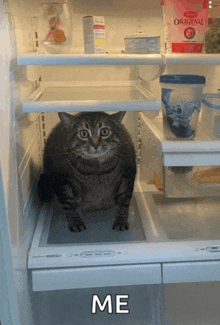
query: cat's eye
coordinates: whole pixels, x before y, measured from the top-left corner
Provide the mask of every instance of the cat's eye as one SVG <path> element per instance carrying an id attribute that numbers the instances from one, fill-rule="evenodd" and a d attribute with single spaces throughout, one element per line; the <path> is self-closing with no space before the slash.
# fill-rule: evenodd
<path id="1" fill-rule="evenodd" d="M 109 134 L 109 129 L 107 128 L 102 128 L 100 131 L 100 135 L 103 136 L 108 136 Z"/>
<path id="2" fill-rule="evenodd" d="M 89 134 L 90 133 L 86 130 L 81 130 L 80 133 L 80 137 L 84 139 L 87 138 L 88 138 Z"/>

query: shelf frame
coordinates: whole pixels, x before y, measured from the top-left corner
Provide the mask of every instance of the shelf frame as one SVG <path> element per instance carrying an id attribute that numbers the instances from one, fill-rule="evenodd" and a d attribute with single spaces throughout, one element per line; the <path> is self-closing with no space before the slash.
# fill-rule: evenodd
<path id="1" fill-rule="evenodd" d="M 39 88 L 36 89 L 22 104 L 22 109 L 24 113 L 54 112 L 67 112 L 74 111 L 72 112 L 85 111 L 130 111 L 134 112 L 145 111 L 157 111 L 161 110 L 161 101 L 157 100 L 152 94 L 141 86 L 138 81 L 131 81 L 99 82 L 74 82 L 70 83 L 62 82 L 42 82 Z M 139 93 L 143 95 L 144 99 L 138 100 L 92 100 L 83 100 L 43 101 L 37 101 L 47 87 L 69 87 L 67 88 L 76 87 L 81 87 L 82 90 L 84 86 L 85 87 L 107 87 L 132 87 L 138 91 Z"/>
<path id="2" fill-rule="evenodd" d="M 28 54 L 22 54 L 18 55 L 18 64 L 21 65 L 162 65 L 162 56 L 159 54 L 44 54 L 30 53 Z"/>
<path id="3" fill-rule="evenodd" d="M 155 65 L 164 66 L 172 64 L 175 65 L 203 65 L 201 64 L 210 65 L 220 65 L 220 54 L 207 54 L 203 53 L 193 54 L 173 54 L 175 53 L 167 54 L 166 53 L 154 54 L 88 54 L 40 54 L 36 52 L 20 54 L 18 56 L 18 65 Z"/>

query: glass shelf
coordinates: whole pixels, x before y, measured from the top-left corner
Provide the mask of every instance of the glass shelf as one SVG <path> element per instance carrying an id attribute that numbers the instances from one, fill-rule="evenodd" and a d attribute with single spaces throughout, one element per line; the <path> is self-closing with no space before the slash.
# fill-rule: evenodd
<path id="1" fill-rule="evenodd" d="M 67 87 L 62 84 L 43 84 L 28 98 L 23 102 L 22 107 L 24 113 L 41 112 L 47 112 L 78 111 L 87 111 L 91 110 L 96 111 L 115 111 L 113 110 L 139 111 L 146 110 L 157 111 L 161 109 L 161 104 L 159 100 L 153 99 L 151 95 L 139 87 L 137 83 L 127 82 L 128 83 L 119 82 L 115 83 L 103 84 L 100 81 L 100 84 L 79 86 L 76 85 Z"/>

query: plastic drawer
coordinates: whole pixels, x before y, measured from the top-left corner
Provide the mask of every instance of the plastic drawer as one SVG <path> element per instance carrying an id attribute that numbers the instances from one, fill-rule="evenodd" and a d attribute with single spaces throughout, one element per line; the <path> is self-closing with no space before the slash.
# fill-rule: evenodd
<path id="1" fill-rule="evenodd" d="M 175 263 L 166 263 L 162 265 L 163 275 L 163 283 L 176 283 L 195 282 L 216 281 L 220 281 L 220 262 L 216 261 L 211 262 L 197 262 Z"/>

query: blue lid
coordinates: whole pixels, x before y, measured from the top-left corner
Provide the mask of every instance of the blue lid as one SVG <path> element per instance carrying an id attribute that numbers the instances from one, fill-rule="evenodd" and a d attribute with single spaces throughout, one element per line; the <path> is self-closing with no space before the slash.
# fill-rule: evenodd
<path id="1" fill-rule="evenodd" d="M 205 84 L 205 77 L 203 76 L 196 75 L 178 74 L 166 74 L 168 75 L 164 75 L 160 76 L 160 82 L 162 83 L 179 84 Z"/>

